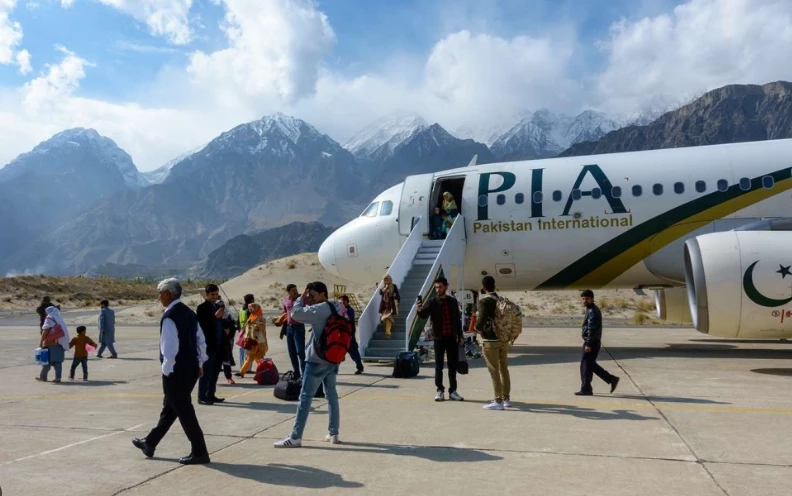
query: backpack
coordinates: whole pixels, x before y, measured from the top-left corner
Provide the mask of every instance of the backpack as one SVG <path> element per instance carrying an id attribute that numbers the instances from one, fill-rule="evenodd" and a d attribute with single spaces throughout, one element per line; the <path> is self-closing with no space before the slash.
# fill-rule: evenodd
<path id="1" fill-rule="evenodd" d="M 417 376 L 419 374 L 420 366 L 420 360 L 417 352 L 408 352 L 399 353 L 394 366 L 392 377 L 397 378 L 409 378 Z"/>
<path id="2" fill-rule="evenodd" d="M 279 382 L 280 378 L 277 368 L 272 360 L 268 358 L 264 358 L 258 365 L 256 369 L 255 378 L 256 383 L 260 385 L 275 385 Z"/>
<path id="3" fill-rule="evenodd" d="M 338 365 L 344 361 L 349 349 L 352 338 L 352 324 L 348 319 L 340 315 L 332 303 L 327 302 L 331 310 L 331 314 L 328 318 L 324 328 L 320 336 L 314 336 L 314 349 L 320 358 L 332 364 Z"/>
<path id="4" fill-rule="evenodd" d="M 522 331 L 522 310 L 518 305 L 506 298 L 498 296 L 497 300 L 495 316 L 493 323 L 495 332 L 501 341 L 508 341 L 511 345 L 519 337 Z"/>

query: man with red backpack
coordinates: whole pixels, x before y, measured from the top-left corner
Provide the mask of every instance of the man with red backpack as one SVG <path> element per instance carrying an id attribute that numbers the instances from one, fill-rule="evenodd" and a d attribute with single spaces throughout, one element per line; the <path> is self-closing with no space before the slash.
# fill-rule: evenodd
<path id="1" fill-rule="evenodd" d="M 312 325 L 312 332 L 306 347 L 306 360 L 298 409 L 292 433 L 274 446 L 278 448 L 295 448 L 301 446 L 301 440 L 313 398 L 319 386 L 323 385 L 328 404 L 329 416 L 329 431 L 325 440 L 333 444 L 340 444 L 339 435 L 340 413 L 336 386 L 339 364 L 344 360 L 351 342 L 352 332 L 351 322 L 343 316 L 341 306 L 336 302 L 329 302 L 327 286 L 322 282 L 309 283 L 302 295 L 295 301 L 291 311 L 291 316 L 295 321 Z M 303 303 L 310 301 L 310 305 Z"/>

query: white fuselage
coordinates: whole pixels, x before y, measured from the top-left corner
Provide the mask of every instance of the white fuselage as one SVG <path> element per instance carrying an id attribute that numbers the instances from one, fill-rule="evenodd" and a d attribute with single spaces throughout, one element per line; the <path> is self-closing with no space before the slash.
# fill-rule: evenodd
<path id="1" fill-rule="evenodd" d="M 429 233 L 429 218 L 444 189 L 453 188 L 465 223 L 466 243 L 463 286 L 472 289 L 479 288 L 482 273 L 493 274 L 503 290 L 546 290 L 587 287 L 596 288 L 666 287 L 684 285 L 683 244 L 689 237 L 732 229 L 764 217 L 785 217 L 792 211 L 792 198 L 787 192 L 792 186 L 792 139 L 762 142 L 479 165 L 409 178 L 377 196 L 365 213 L 336 231 L 320 248 L 320 261 L 326 269 L 348 280 L 374 284 L 384 275 L 416 221 Z"/>

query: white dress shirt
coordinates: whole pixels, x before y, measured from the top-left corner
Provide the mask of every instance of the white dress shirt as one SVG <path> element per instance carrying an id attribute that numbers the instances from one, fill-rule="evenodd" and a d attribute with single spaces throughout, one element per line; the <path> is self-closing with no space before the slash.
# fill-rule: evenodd
<path id="1" fill-rule="evenodd" d="M 179 350 L 178 332 L 174 321 L 169 318 L 165 318 L 162 323 L 162 330 L 160 344 L 160 349 L 163 357 L 162 370 L 162 374 L 166 376 L 170 375 L 173 371 L 175 363 L 175 358 Z M 199 323 L 197 325 L 196 333 L 197 343 L 197 358 L 200 368 L 208 359 L 206 352 L 206 346 L 204 334 Z M 167 306 L 165 313 L 175 305 L 181 302 L 181 299 L 176 299 Z"/>

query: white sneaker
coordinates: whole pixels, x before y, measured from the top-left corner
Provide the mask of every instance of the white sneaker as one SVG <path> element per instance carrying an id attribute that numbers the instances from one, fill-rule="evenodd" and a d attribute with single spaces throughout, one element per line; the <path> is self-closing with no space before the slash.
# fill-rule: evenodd
<path id="1" fill-rule="evenodd" d="M 495 401 L 492 401 L 492 402 L 488 404 L 483 406 L 483 409 L 488 410 L 504 410 L 504 405 L 503 403 L 499 403 Z"/>
<path id="2" fill-rule="evenodd" d="M 329 442 L 332 444 L 342 444 L 340 440 L 338 435 L 332 435 L 328 434 L 325 438 L 325 441 Z"/>
<path id="3" fill-rule="evenodd" d="M 510 399 L 504 399 L 502 405 L 506 408 L 511 408 L 512 406 Z"/>
<path id="4" fill-rule="evenodd" d="M 274 448 L 297 448 L 301 447 L 301 439 L 293 439 L 290 435 L 284 439 L 280 442 L 274 443 Z"/>
<path id="5" fill-rule="evenodd" d="M 464 398 L 459 395 L 456 391 L 453 392 L 449 394 L 449 399 L 455 401 L 464 401 Z"/>
<path id="6" fill-rule="evenodd" d="M 442 391 L 438 391 L 435 397 L 435 401 L 438 402 L 444 401 L 444 394 Z"/>

